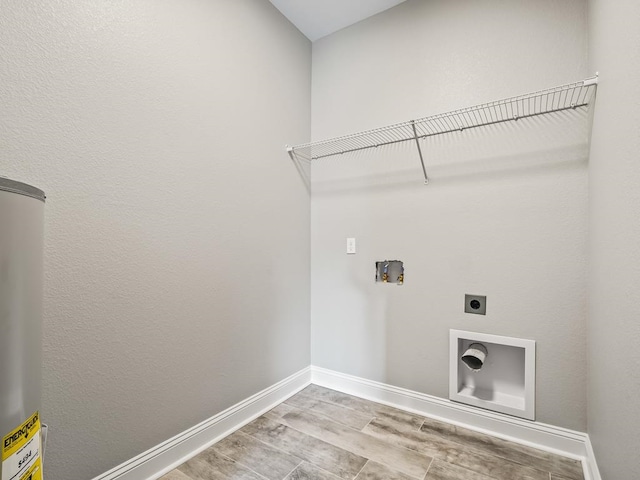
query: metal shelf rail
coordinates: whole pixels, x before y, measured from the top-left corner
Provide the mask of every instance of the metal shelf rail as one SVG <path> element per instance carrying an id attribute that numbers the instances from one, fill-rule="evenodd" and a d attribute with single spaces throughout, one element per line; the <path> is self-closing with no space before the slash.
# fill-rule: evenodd
<path id="1" fill-rule="evenodd" d="M 292 160 L 301 160 L 312 161 L 331 156 L 389 145 L 408 141 L 416 143 L 425 183 L 429 181 L 419 140 L 441 134 L 505 122 L 572 109 L 587 107 L 595 98 L 598 79 L 597 75 L 580 81 L 551 88 L 448 112 L 335 138 L 293 146 L 287 146 L 287 150 Z"/>

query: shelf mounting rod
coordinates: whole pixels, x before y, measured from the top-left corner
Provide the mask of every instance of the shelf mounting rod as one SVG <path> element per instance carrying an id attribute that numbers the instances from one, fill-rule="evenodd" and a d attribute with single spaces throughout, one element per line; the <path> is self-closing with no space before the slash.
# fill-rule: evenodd
<path id="1" fill-rule="evenodd" d="M 424 163 L 423 155 L 421 149 L 417 132 L 415 125 L 415 121 L 411 119 L 411 125 L 413 130 L 414 136 L 414 140 L 415 140 L 419 156 L 421 165 L 423 171 L 424 177 L 424 183 L 426 186 L 429 182 L 429 180 Z"/>

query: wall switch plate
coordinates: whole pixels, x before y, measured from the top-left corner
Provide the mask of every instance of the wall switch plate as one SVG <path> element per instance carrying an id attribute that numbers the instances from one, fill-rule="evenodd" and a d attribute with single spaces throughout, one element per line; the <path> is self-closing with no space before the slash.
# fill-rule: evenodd
<path id="1" fill-rule="evenodd" d="M 470 313 L 475 314 L 486 315 L 486 296 L 475 295 L 465 294 L 465 305 L 464 309 L 465 313 Z"/>
<path id="2" fill-rule="evenodd" d="M 356 239 L 354 238 L 347 238 L 346 243 L 347 241 L 347 254 L 355 254 L 356 252 Z"/>

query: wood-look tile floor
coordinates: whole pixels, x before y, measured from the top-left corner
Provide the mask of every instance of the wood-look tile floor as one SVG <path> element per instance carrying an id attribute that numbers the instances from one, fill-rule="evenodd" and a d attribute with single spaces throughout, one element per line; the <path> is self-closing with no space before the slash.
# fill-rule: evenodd
<path id="1" fill-rule="evenodd" d="M 584 480 L 580 462 L 430 419 L 314 385 L 310 386 L 161 478 L 164 480 L 387 480 Z"/>

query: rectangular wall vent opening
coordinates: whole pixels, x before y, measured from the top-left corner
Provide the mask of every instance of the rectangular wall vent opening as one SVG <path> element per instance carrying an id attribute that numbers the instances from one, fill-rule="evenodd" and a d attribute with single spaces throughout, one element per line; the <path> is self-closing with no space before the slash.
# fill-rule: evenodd
<path id="1" fill-rule="evenodd" d="M 454 401 L 494 411 L 532 420 L 535 418 L 535 341 L 531 340 L 455 330 L 450 330 L 450 379 L 449 398 Z M 465 355 L 480 357 L 473 362 L 468 359 L 462 360 Z"/>

